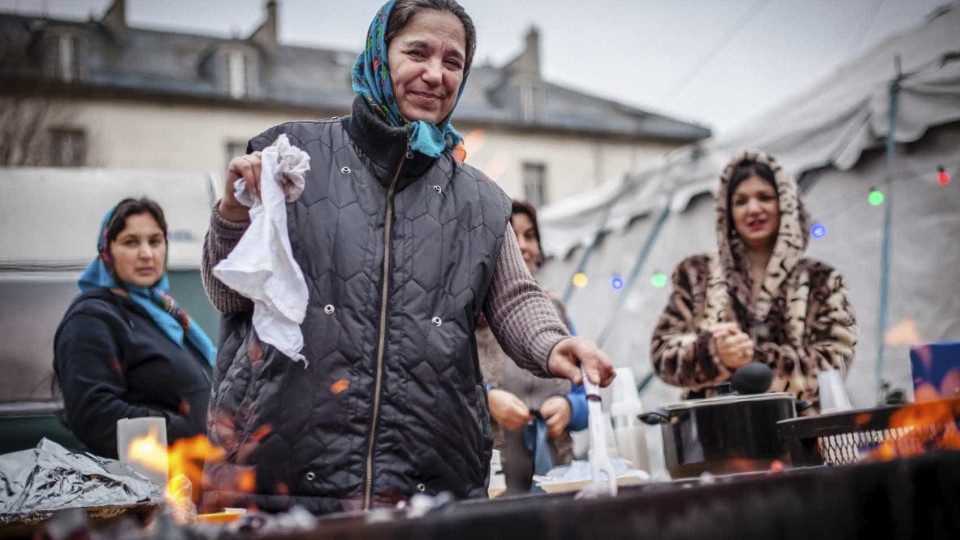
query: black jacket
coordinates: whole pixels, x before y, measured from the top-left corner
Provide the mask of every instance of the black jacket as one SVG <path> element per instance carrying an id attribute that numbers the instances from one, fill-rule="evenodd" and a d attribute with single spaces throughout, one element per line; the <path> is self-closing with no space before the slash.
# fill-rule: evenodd
<path id="1" fill-rule="evenodd" d="M 117 295 L 105 288 L 88 291 L 75 299 L 58 327 L 54 345 L 54 368 L 63 394 L 67 426 L 93 453 L 107 457 L 117 458 L 116 424 L 119 419 L 152 416 L 166 417 L 168 444 L 179 438 L 205 433 L 211 374 L 211 368 L 199 351 L 188 345 L 185 351 L 162 332 L 145 310 L 130 299 Z"/>
<path id="2" fill-rule="evenodd" d="M 281 510 L 297 503 L 318 514 L 393 503 L 417 493 L 448 491 L 459 497 L 485 497 L 491 445 L 486 397 L 474 340 L 474 323 L 485 303 L 511 210 L 510 200 L 497 185 L 471 166 L 454 162 L 448 155 L 432 159 L 416 152 L 407 158 L 405 130 L 390 128 L 372 116 L 362 98 L 356 99 L 353 116 L 340 120 L 290 123 L 273 128 L 252 140 L 250 150 L 263 149 L 282 133 L 311 157 L 304 194 L 287 206 L 290 244 L 310 291 L 303 331 L 307 364 L 293 362 L 271 347 L 259 344 L 250 328 L 250 316 L 240 313 L 224 318 L 211 403 L 210 439 L 227 449 L 227 463 L 208 464 L 204 503 L 210 506 L 245 506 L 251 502 L 266 510 Z M 253 496 L 243 492 L 236 480 L 255 470 L 256 484 Z M 388 263 L 388 283 L 383 283 L 384 262 Z"/>

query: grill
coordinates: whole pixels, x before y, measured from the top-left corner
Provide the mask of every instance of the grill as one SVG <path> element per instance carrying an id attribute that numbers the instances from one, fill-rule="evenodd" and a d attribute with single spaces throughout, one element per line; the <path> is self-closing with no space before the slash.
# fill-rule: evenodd
<path id="1" fill-rule="evenodd" d="M 880 449 L 885 443 L 894 456 L 918 455 L 929 449 L 934 449 L 957 429 L 957 421 L 960 417 L 960 399 L 950 399 L 915 404 L 880 407 L 778 421 L 778 431 L 789 452 L 794 466 L 841 465 L 859 462 Z"/>

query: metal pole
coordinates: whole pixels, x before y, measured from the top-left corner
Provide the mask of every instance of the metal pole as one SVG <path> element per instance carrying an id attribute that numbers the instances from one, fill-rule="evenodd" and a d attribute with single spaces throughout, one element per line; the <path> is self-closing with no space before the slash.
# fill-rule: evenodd
<path id="1" fill-rule="evenodd" d="M 670 208 L 676 191 L 672 189 L 658 217 L 646 238 L 644 244 L 637 257 L 629 275 L 624 283 L 624 286 L 620 292 L 616 302 L 598 336 L 596 342 L 598 346 L 602 347 L 616 322 L 616 317 L 624 304 L 630 290 L 636 281 L 662 228 L 670 213 Z"/>
<path id="2" fill-rule="evenodd" d="M 890 271 L 889 266 L 891 246 L 891 231 L 893 192 L 892 191 L 895 168 L 896 143 L 895 136 L 897 121 L 898 101 L 902 76 L 900 58 L 898 54 L 895 58 L 897 76 L 890 86 L 889 119 L 888 132 L 886 140 L 886 159 L 887 173 L 885 181 L 884 198 L 884 212 L 882 234 L 880 296 L 878 311 L 877 334 L 878 345 L 875 369 L 877 396 L 877 402 L 881 403 L 883 388 L 883 364 L 885 349 L 885 338 L 889 297 L 889 289 Z"/>

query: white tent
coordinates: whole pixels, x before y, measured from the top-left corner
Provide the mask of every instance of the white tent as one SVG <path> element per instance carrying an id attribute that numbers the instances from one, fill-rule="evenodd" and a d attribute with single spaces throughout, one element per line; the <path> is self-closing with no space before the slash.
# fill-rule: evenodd
<path id="1" fill-rule="evenodd" d="M 568 307 L 581 335 L 593 338 L 608 330 L 604 346 L 616 365 L 629 366 L 640 376 L 650 372 L 649 349 L 650 335 L 670 292 L 653 286 L 650 277 L 658 271 L 669 276 L 677 263 L 689 254 L 716 249 L 713 196 L 722 166 L 740 149 L 758 149 L 770 153 L 799 178 L 812 217 L 827 228 L 824 238 L 812 239 L 806 255 L 826 261 L 839 269 L 850 282 L 852 303 L 858 317 L 861 338 L 847 386 L 855 406 L 873 406 L 878 398 L 877 366 L 883 209 L 867 203 L 870 188 L 880 187 L 892 209 L 891 244 L 887 345 L 879 377 L 897 387 L 912 390 L 906 342 L 960 339 L 960 150 L 960 3 L 955 2 L 930 15 L 925 24 L 888 39 L 814 87 L 746 125 L 737 134 L 678 149 L 655 166 L 599 188 L 595 192 L 543 209 L 541 216 L 543 248 L 550 259 L 541 276 L 545 286 L 564 293 L 586 250 L 586 287 L 574 290 Z M 893 174 L 889 183 L 884 147 L 889 130 L 891 84 L 898 79 L 898 61 L 900 77 L 894 138 L 896 146 Z M 645 242 L 652 237 L 652 248 L 634 286 L 624 296 L 610 285 L 614 275 L 627 279 Z M 680 391 L 655 379 L 642 397 L 646 407 L 677 401 Z M 955 179 L 945 187 L 937 184 L 937 167 L 943 166 Z M 659 223 L 665 205 L 671 212 Z M 590 248 L 599 231 L 603 240 Z"/>

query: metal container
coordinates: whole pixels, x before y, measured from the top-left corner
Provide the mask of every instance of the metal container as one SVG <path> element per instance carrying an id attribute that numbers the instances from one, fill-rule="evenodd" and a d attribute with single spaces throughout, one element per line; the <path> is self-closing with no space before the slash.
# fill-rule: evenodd
<path id="1" fill-rule="evenodd" d="M 661 425 L 666 467 L 673 478 L 697 476 L 704 472 L 723 474 L 768 469 L 774 460 L 789 460 L 789 453 L 778 436 L 777 422 L 797 417 L 796 396 L 789 392 L 746 395 L 728 395 L 704 399 L 686 401 L 638 415 L 644 423 Z"/>

